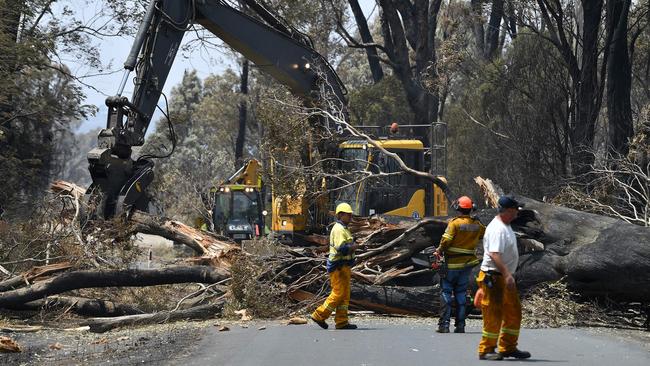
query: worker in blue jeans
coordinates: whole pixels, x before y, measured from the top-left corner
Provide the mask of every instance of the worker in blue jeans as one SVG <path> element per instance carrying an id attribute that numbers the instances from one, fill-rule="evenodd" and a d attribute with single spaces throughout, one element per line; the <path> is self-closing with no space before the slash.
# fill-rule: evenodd
<path id="1" fill-rule="evenodd" d="M 455 297 L 456 307 L 455 326 L 454 333 L 464 333 L 466 313 L 466 293 L 472 268 L 461 269 L 463 270 L 448 270 L 446 276 L 442 281 L 442 292 L 441 296 L 443 301 L 443 307 L 438 329 L 438 333 L 449 333 L 452 309 L 452 305 Z M 455 295 L 453 298 L 452 293 Z"/>
<path id="2" fill-rule="evenodd" d="M 447 267 L 446 275 L 441 278 L 442 295 L 441 293 L 442 305 L 441 313 L 437 333 L 449 333 L 449 329 L 454 296 L 457 310 L 454 333 L 465 333 L 466 305 L 466 293 L 470 274 L 474 266 L 478 265 L 479 261 L 475 254 L 477 245 L 484 235 L 485 228 L 478 219 L 468 216 L 475 207 L 470 197 L 462 196 L 452 206 L 461 214 L 449 222 L 439 245 L 434 254 L 438 256 L 444 255 Z"/>

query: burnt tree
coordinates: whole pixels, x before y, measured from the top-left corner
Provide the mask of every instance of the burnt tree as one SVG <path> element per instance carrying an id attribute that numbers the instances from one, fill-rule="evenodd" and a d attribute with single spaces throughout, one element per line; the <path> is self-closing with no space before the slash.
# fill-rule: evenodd
<path id="1" fill-rule="evenodd" d="M 374 44 L 374 41 L 369 29 L 366 18 L 359 4 L 358 0 L 349 0 L 350 7 L 353 13 L 359 32 L 362 41 L 364 45 Z M 376 47 L 372 46 L 365 47 L 365 49 L 373 80 L 376 83 L 382 80 L 384 76 L 383 70 L 379 61 L 379 58 Z"/>
<path id="2" fill-rule="evenodd" d="M 415 124 L 430 124 L 437 121 L 440 102 L 437 90 L 428 90 L 423 86 L 422 79 L 436 80 L 438 76 L 436 69 L 437 59 L 435 45 L 435 38 L 437 26 L 437 20 L 442 0 L 416 0 L 412 1 L 398 0 L 378 0 L 381 9 L 380 20 L 384 43 L 383 49 L 388 57 L 388 63 L 397 77 L 400 81 L 405 92 L 408 103 L 415 116 Z M 428 136 L 425 128 L 415 130 L 416 134 L 423 137 Z"/>
<path id="3" fill-rule="evenodd" d="M 169 284 L 194 282 L 203 283 L 216 283 L 229 277 L 228 271 L 222 269 L 206 266 L 194 266 L 190 267 L 170 267 L 159 269 L 139 269 L 92 271 L 84 270 L 65 273 L 46 281 L 39 282 L 28 287 L 5 292 L 0 295 L 0 308 L 14 307 L 52 295 L 78 289 L 87 288 L 119 287 L 130 286 L 139 287 Z"/>
<path id="4" fill-rule="evenodd" d="M 604 86 L 605 66 L 599 66 L 599 55 L 602 50 L 599 46 L 602 13 L 604 0 L 581 0 L 576 3 L 576 11 L 575 22 L 577 26 L 577 33 L 574 40 L 572 17 L 565 12 L 572 10 L 562 5 L 559 1 L 549 0 L 536 0 L 542 16 L 543 27 L 539 27 L 529 24 L 524 24 L 540 35 L 553 43 L 560 53 L 571 78 L 572 88 L 573 109 L 569 118 L 569 135 L 572 148 L 571 165 L 571 172 L 578 177 L 588 171 L 594 160 L 594 156 L 591 152 L 594 142 L 596 121 L 601 107 Z M 608 64 L 606 58 L 601 65 Z M 605 47 L 610 42 L 605 41 Z M 605 52 L 605 59 L 609 54 Z"/>
<path id="5" fill-rule="evenodd" d="M 242 70 L 240 78 L 240 89 L 241 99 L 238 108 L 239 115 L 238 116 L 238 131 L 235 146 L 235 168 L 239 168 L 243 163 L 243 152 L 245 144 L 247 121 L 247 102 L 249 82 L 249 61 L 245 59 L 242 62 Z"/>
<path id="6" fill-rule="evenodd" d="M 611 41 L 607 63 L 607 105 L 609 146 L 612 150 L 625 156 L 628 151 L 628 141 L 634 134 L 631 103 L 632 70 L 628 46 L 628 20 L 631 0 L 608 0 L 606 8 L 607 15 L 606 24 L 606 31 Z"/>

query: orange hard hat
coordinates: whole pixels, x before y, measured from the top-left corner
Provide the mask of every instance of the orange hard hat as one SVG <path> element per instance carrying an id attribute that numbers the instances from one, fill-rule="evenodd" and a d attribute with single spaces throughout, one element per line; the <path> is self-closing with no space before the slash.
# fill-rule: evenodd
<path id="1" fill-rule="evenodd" d="M 471 209 L 473 208 L 473 204 L 472 200 L 468 197 L 467 196 L 463 196 L 458 199 L 458 207 L 464 209 Z"/>

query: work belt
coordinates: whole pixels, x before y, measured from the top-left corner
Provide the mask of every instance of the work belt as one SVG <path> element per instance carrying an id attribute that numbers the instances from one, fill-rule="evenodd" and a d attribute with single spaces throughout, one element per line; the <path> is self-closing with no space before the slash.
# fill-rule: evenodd
<path id="1" fill-rule="evenodd" d="M 495 270 L 490 270 L 486 271 L 482 271 L 484 274 L 484 278 L 483 282 L 485 283 L 486 287 L 491 288 L 494 286 L 494 281 L 493 276 L 501 276 L 501 273 Z"/>

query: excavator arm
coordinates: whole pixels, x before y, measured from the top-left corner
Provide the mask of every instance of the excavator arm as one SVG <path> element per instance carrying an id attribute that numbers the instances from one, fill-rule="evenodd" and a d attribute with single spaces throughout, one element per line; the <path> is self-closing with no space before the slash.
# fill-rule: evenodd
<path id="1" fill-rule="evenodd" d="M 116 95 L 107 98 L 108 116 L 106 128 L 101 131 L 98 137 L 98 147 L 88 153 L 89 168 L 93 182 L 89 190 L 90 194 L 94 199 L 95 213 L 98 217 L 107 218 L 132 208 L 146 210 L 148 203 L 146 189 L 153 179 L 153 162 L 148 158 L 132 159 L 132 147 L 144 145 L 145 135 L 184 35 L 195 24 L 200 24 L 252 62 L 260 69 L 275 78 L 308 104 L 316 104 L 319 98 L 328 98 L 345 111 L 345 88 L 328 62 L 314 50 L 308 37 L 282 23 L 280 19 L 254 0 L 245 0 L 250 9 L 271 25 L 266 24 L 233 8 L 220 0 L 151 0 L 124 67 L 125 71 Z M 121 95 L 132 70 L 136 72 L 134 93 L 130 100 Z M 319 121 L 330 128 L 328 121 Z"/>

